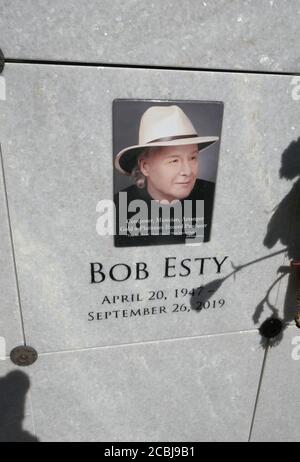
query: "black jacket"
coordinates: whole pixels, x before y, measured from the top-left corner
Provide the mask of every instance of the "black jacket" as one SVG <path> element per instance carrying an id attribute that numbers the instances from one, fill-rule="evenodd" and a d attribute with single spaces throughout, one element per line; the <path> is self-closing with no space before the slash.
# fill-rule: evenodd
<path id="1" fill-rule="evenodd" d="M 149 229 L 149 235 L 130 235 L 130 232 L 126 235 L 119 235 L 119 226 L 123 227 L 119 220 L 119 193 L 114 196 L 114 200 L 116 209 L 116 233 L 114 239 L 115 247 L 154 245 L 177 244 L 186 242 L 186 234 L 177 235 L 171 230 L 170 235 L 151 235 Z M 195 219 L 196 211 L 196 200 L 204 200 L 204 222 L 205 226 L 204 231 L 204 242 L 208 241 L 210 237 L 210 233 L 212 217 L 213 204 L 215 184 L 211 182 L 199 179 L 197 179 L 194 187 L 191 193 L 185 200 L 193 200 L 193 216 Z M 120 192 L 127 192 L 127 204 L 136 199 L 141 199 L 147 203 L 150 215 L 151 200 L 153 200 L 145 187 L 141 189 L 134 185 L 132 185 Z M 127 209 L 127 218 L 129 219 L 135 215 L 139 210 L 130 213 Z M 170 222 L 172 223 L 172 212 Z"/>

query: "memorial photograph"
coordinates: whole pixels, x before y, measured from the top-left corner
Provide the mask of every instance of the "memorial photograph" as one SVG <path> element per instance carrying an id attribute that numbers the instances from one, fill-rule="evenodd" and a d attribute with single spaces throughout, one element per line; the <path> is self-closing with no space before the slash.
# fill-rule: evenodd
<path id="1" fill-rule="evenodd" d="M 175 244 L 199 244 L 210 240 L 217 172 L 223 111 L 223 103 L 207 101 L 175 101 L 118 99 L 113 101 L 113 149 L 115 228 L 114 242 L 116 247 Z"/>

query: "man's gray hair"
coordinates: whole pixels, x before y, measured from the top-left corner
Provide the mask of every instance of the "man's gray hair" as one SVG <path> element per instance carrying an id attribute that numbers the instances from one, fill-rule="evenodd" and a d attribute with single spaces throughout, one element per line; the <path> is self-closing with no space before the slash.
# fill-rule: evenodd
<path id="1" fill-rule="evenodd" d="M 133 169 L 131 173 L 131 176 L 135 183 L 137 187 L 141 189 L 145 187 L 146 185 L 146 178 L 144 174 L 142 172 L 140 168 L 139 161 L 140 159 L 148 157 L 148 156 L 152 149 L 150 146 L 149 148 L 145 148 L 145 150 L 140 154 L 139 155 L 137 159 L 136 165 Z"/>

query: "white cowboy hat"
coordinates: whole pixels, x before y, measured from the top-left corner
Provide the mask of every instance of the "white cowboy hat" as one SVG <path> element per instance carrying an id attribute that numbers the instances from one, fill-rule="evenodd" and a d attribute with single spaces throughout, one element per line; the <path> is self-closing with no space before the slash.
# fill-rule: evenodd
<path id="1" fill-rule="evenodd" d="M 121 150 L 117 155 L 114 162 L 117 169 L 123 174 L 130 175 L 132 170 L 136 164 L 137 157 L 146 148 L 154 146 L 162 146 L 198 144 L 199 150 L 202 150 L 219 140 L 219 137 L 213 136 L 202 137 L 198 135 L 191 121 L 180 107 L 173 105 L 168 106 L 152 106 L 142 115 L 139 130 L 139 144 L 131 146 Z"/>

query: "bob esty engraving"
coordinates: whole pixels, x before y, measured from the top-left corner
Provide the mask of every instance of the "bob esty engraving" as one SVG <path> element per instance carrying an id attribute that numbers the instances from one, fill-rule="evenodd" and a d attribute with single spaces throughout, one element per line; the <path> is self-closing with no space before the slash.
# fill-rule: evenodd
<path id="1" fill-rule="evenodd" d="M 205 257 L 187 258 L 180 260 L 176 257 L 166 257 L 164 260 L 162 270 L 162 277 L 166 278 L 183 277 L 187 277 L 193 274 L 200 275 L 205 274 L 208 266 L 210 270 L 214 270 L 216 274 L 220 274 L 222 271 L 224 263 L 228 260 L 228 256 L 219 258 L 215 257 Z M 94 262 L 90 264 L 91 284 L 98 284 L 103 282 L 107 279 L 117 282 L 127 281 L 128 279 L 143 280 L 147 279 L 150 275 L 150 270 L 147 263 L 143 262 L 137 262 L 130 265 L 126 263 L 118 263 L 106 269 L 102 262 Z"/>

